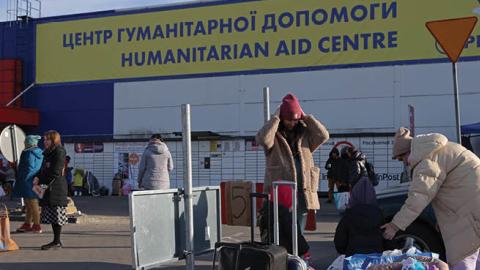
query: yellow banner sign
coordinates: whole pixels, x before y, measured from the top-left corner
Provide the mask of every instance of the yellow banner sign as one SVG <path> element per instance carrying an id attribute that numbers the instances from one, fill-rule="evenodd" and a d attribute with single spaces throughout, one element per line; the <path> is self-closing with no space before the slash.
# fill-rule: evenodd
<path id="1" fill-rule="evenodd" d="M 72 20 L 38 23 L 36 31 L 36 82 L 41 83 L 58 83 L 82 81 L 162 77 L 265 72 L 334 68 L 354 65 L 376 65 L 408 63 L 412 61 L 429 61 L 446 58 L 439 50 L 425 26 L 426 21 L 471 16 L 480 6 L 476 0 L 441 0 L 363 1 L 337 0 L 317 1 L 265 0 L 261 1 L 245 1 L 213 5 L 209 4 L 186 6 L 176 9 L 161 10 L 138 13 L 120 13 L 112 15 Z M 480 57 L 480 32 L 477 27 L 470 38 L 462 56 Z"/>

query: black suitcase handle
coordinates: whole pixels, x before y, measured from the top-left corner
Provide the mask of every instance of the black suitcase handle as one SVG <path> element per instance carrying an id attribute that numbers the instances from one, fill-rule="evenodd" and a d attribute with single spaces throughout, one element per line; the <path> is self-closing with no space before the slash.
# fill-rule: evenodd
<path id="1" fill-rule="evenodd" d="M 254 223 L 256 212 L 255 213 L 256 198 L 262 198 L 267 200 L 267 212 L 270 213 L 269 194 L 263 193 L 252 193 L 250 194 L 251 202 L 251 230 L 251 243 L 255 243 L 254 234 L 255 236 L 255 225 Z M 267 216 L 268 229 L 271 225 L 270 222 L 270 218 L 269 214 Z M 268 243 L 265 244 L 271 244 L 270 233 L 268 233 Z M 263 243 L 261 240 L 259 243 Z"/>
<path id="2" fill-rule="evenodd" d="M 292 255 L 298 256 L 298 227 L 296 218 L 297 216 L 297 186 L 296 182 L 286 181 L 277 181 L 272 183 L 273 187 L 274 215 L 274 243 L 279 246 L 280 242 L 278 212 L 279 204 L 277 191 L 280 186 L 286 186 L 291 187 L 292 193 L 292 225 L 291 223 L 292 229 Z"/>
<path id="3" fill-rule="evenodd" d="M 260 245 L 258 246 L 269 245 L 271 242 L 271 237 L 269 232 L 268 235 L 268 239 L 269 243 L 265 243 L 261 241 L 256 243 L 254 238 L 255 233 L 255 229 L 254 218 L 256 214 L 254 205 L 256 205 L 256 198 L 262 198 L 267 200 L 267 213 L 270 213 L 270 207 L 269 198 L 270 198 L 269 194 L 261 193 L 250 193 L 251 205 L 251 227 L 250 225 L 251 232 L 251 243 Z M 236 258 L 235 263 L 235 270 L 239 269 L 239 263 L 240 253 L 242 248 L 242 244 L 236 243 L 217 242 L 215 245 L 212 270 L 215 270 L 217 258 L 217 250 L 224 248 L 234 249 Z M 267 221 L 270 229 L 270 215 L 268 214 L 268 218 Z"/>

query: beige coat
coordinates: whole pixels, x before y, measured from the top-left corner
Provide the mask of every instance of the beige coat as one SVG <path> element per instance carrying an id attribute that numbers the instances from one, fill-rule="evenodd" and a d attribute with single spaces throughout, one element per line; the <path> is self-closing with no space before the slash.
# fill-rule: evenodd
<path id="1" fill-rule="evenodd" d="M 404 205 L 394 218 L 392 222 L 402 230 L 406 229 L 421 213 L 426 206 L 431 202 L 434 209 L 446 248 L 447 259 L 450 264 L 455 264 L 473 253 L 480 248 L 480 159 L 474 154 L 459 144 L 448 142 L 447 138 L 440 134 L 430 134 L 414 138 L 411 146 L 410 165 L 412 169 L 412 181 L 407 199 Z"/>
<path id="2" fill-rule="evenodd" d="M 307 115 L 300 123 L 304 125 L 305 131 L 298 141 L 298 147 L 300 155 L 303 172 L 297 172 L 293 155 L 287 141 L 278 131 L 280 120 L 278 116 L 274 115 L 271 120 L 267 122 L 257 134 L 256 139 L 257 143 L 264 148 L 266 157 L 265 190 L 269 190 L 273 180 L 285 180 L 296 181 L 297 177 L 297 173 L 303 173 L 304 191 L 307 209 L 319 209 L 320 207 L 317 193 L 319 182 L 320 171 L 319 167 L 315 167 L 312 154 L 318 147 L 329 139 L 329 133 L 323 125 L 311 115 Z"/>

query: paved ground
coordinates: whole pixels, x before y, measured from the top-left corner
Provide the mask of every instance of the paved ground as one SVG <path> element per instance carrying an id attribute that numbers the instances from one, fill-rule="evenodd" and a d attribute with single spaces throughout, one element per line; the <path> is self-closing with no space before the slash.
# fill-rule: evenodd
<path id="1" fill-rule="evenodd" d="M 36 269 L 40 270 L 63 269 L 75 270 L 102 269 L 131 269 L 131 245 L 128 216 L 128 200 L 124 197 L 90 198 L 75 198 L 77 207 L 87 215 L 81 219 L 79 224 L 72 224 L 65 226 L 62 238 L 65 248 L 57 251 L 41 251 L 38 247 L 51 241 L 52 237 L 51 227 L 44 227 L 45 232 L 39 235 L 27 234 L 16 234 L 12 235 L 22 249 L 18 251 L 5 253 L 0 253 L 0 270 L 14 269 L 19 270 Z M 336 255 L 332 241 L 338 217 L 331 205 L 323 204 L 324 208 L 318 213 L 317 222 L 317 231 L 307 233 L 307 239 L 311 246 L 313 257 L 313 265 L 318 269 L 325 269 L 335 259 Z M 224 241 L 240 241 L 249 239 L 249 229 L 245 227 L 239 227 L 223 226 Z M 196 269 L 211 269 L 211 260 L 212 254 L 207 254 L 196 258 Z M 184 262 L 180 261 L 169 264 L 159 269 L 184 269 Z M 12 231 L 19 226 L 21 222 L 12 222 Z"/>

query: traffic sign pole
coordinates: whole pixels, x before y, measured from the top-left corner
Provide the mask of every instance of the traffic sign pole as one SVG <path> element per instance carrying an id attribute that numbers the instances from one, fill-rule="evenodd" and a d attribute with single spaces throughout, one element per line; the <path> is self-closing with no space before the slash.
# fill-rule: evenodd
<path id="1" fill-rule="evenodd" d="M 11 125 L 9 129 L 10 131 L 10 135 L 13 153 L 13 163 L 15 163 L 18 167 L 18 157 L 17 146 L 16 129 L 16 125 Z"/>
<path id="2" fill-rule="evenodd" d="M 458 143 L 461 144 L 461 133 L 460 110 L 458 79 L 457 62 L 478 20 L 477 17 L 467 17 L 463 18 L 426 22 L 426 26 L 448 57 L 452 63 L 454 94 L 455 110 L 456 130 L 456 138 Z"/>
<path id="3" fill-rule="evenodd" d="M 459 100 L 458 79 L 457 64 L 455 61 L 453 64 L 452 62 L 453 76 L 454 95 L 455 103 L 455 108 L 456 128 L 457 141 L 460 145 L 461 143 L 461 137 L 460 116 L 460 104 Z"/>

